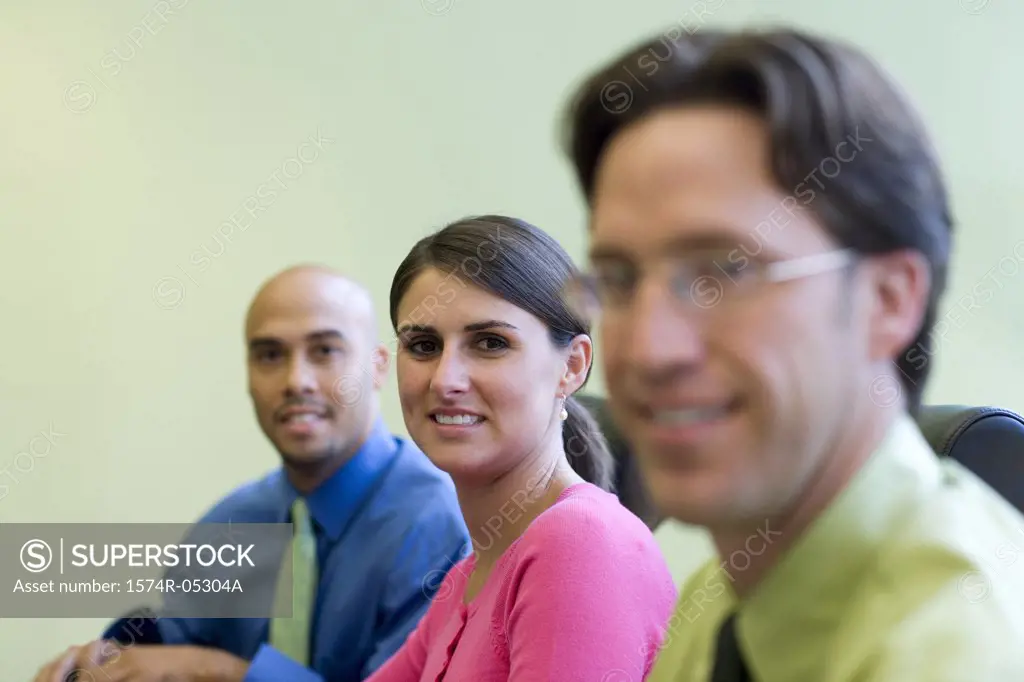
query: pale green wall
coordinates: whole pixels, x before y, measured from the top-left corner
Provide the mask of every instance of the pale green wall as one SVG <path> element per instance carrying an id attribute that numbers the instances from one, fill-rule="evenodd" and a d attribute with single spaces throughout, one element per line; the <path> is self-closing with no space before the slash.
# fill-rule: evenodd
<path id="1" fill-rule="evenodd" d="M 956 0 L 707 0 L 718 11 L 700 21 L 688 3 L 663 0 L 599 3 L 566 0 L 305 2 L 167 0 L 176 13 L 160 20 L 151 1 L 72 2 L 6 2 L 0 13 L 2 68 L 0 298 L 3 339 L 0 469 L 17 476 L 0 502 L 1 521 L 188 521 L 225 490 L 275 465 L 275 457 L 256 427 L 245 392 L 241 324 L 244 307 L 260 279 L 298 260 L 324 260 L 367 282 L 383 311 L 392 272 L 413 240 L 452 218 L 475 212 L 511 212 L 542 225 L 579 257 L 583 247 L 583 209 L 555 140 L 555 116 L 571 83 L 587 68 L 649 31 L 760 19 L 793 22 L 855 39 L 885 62 L 920 102 L 936 135 L 955 195 L 960 234 L 950 308 L 1024 239 L 1021 224 L 1022 94 L 1024 6 L 1013 0 L 976 1 L 965 10 Z M 997 404 L 1023 410 L 1024 277 L 1018 261 L 1006 261 L 1001 287 L 986 305 L 949 326 L 930 399 Z M 23 680 L 65 644 L 95 635 L 101 621 L 0 621 L 0 671 L 4 680 Z M 246 229 L 236 228 L 223 253 L 200 268 L 189 261 L 231 215 L 318 131 L 331 141 Z M 9 466 L 36 434 L 51 427 L 61 434 L 46 457 L 20 459 L 22 473 Z M 393 428 L 403 431 L 392 382 L 383 405 Z M 184 299 L 171 308 L 174 282 L 184 286 Z"/>

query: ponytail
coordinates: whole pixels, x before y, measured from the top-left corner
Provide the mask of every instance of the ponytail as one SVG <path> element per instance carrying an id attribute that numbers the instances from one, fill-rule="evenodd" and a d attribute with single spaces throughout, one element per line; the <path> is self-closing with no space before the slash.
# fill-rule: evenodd
<path id="1" fill-rule="evenodd" d="M 563 425 L 563 446 L 568 460 L 574 471 L 588 482 L 608 492 L 614 492 L 614 469 L 615 463 L 605 438 L 596 420 L 582 404 L 571 396 L 565 399 L 564 406 L 568 416 Z"/>

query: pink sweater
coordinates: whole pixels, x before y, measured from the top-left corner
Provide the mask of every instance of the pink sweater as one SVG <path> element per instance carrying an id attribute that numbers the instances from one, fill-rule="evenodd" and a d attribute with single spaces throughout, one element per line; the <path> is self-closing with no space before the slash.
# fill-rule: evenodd
<path id="1" fill-rule="evenodd" d="M 649 529 L 611 494 L 584 482 L 566 489 L 552 507 L 540 514 L 500 558 L 481 590 L 468 605 L 464 604 L 465 586 L 476 559 L 473 555 L 451 568 L 426 614 L 397 653 L 368 680 L 374 682 L 640 682 L 648 675 L 677 596 L 672 578 Z"/>

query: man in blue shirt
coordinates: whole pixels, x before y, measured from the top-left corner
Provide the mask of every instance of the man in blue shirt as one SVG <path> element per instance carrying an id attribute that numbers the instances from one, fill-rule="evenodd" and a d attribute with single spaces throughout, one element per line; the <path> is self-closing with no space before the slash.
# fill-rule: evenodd
<path id="1" fill-rule="evenodd" d="M 301 624 L 299 647 L 287 631 L 288 619 L 123 618 L 112 625 L 100 641 L 71 649 L 38 673 L 37 682 L 63 682 L 68 672 L 79 668 L 81 680 L 115 679 L 136 682 L 164 679 L 237 682 L 353 682 L 364 679 L 397 650 L 425 612 L 443 574 L 470 551 L 470 543 L 452 483 L 410 441 L 392 436 L 380 417 L 378 392 L 390 366 L 387 348 L 378 341 L 372 303 L 364 288 L 325 268 L 301 265 L 271 277 L 255 297 L 246 319 L 249 389 L 259 424 L 282 458 L 283 468 L 235 490 L 208 510 L 199 523 L 297 523 L 309 518 L 311 567 L 315 537 L 316 577 L 310 622 Z"/>

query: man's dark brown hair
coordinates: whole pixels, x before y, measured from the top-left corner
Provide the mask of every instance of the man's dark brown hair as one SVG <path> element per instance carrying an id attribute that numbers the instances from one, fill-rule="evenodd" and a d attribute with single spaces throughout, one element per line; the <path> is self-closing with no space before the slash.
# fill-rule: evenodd
<path id="1" fill-rule="evenodd" d="M 931 366 L 932 334 L 939 300 L 945 289 L 951 243 L 952 219 L 944 182 L 930 139 L 914 111 L 896 85 L 872 59 L 850 45 L 794 30 L 710 31 L 692 34 L 663 34 L 630 49 L 587 78 L 572 98 L 565 119 L 565 143 L 578 181 L 588 202 L 592 201 L 596 173 L 608 143 L 624 129 L 654 111 L 669 107 L 709 104 L 738 106 L 756 113 L 768 126 L 772 172 L 780 188 L 791 197 L 791 208 L 809 210 L 840 244 L 864 256 L 904 250 L 920 251 L 930 264 L 931 293 L 918 338 L 896 358 L 910 412 L 916 414 Z"/>

